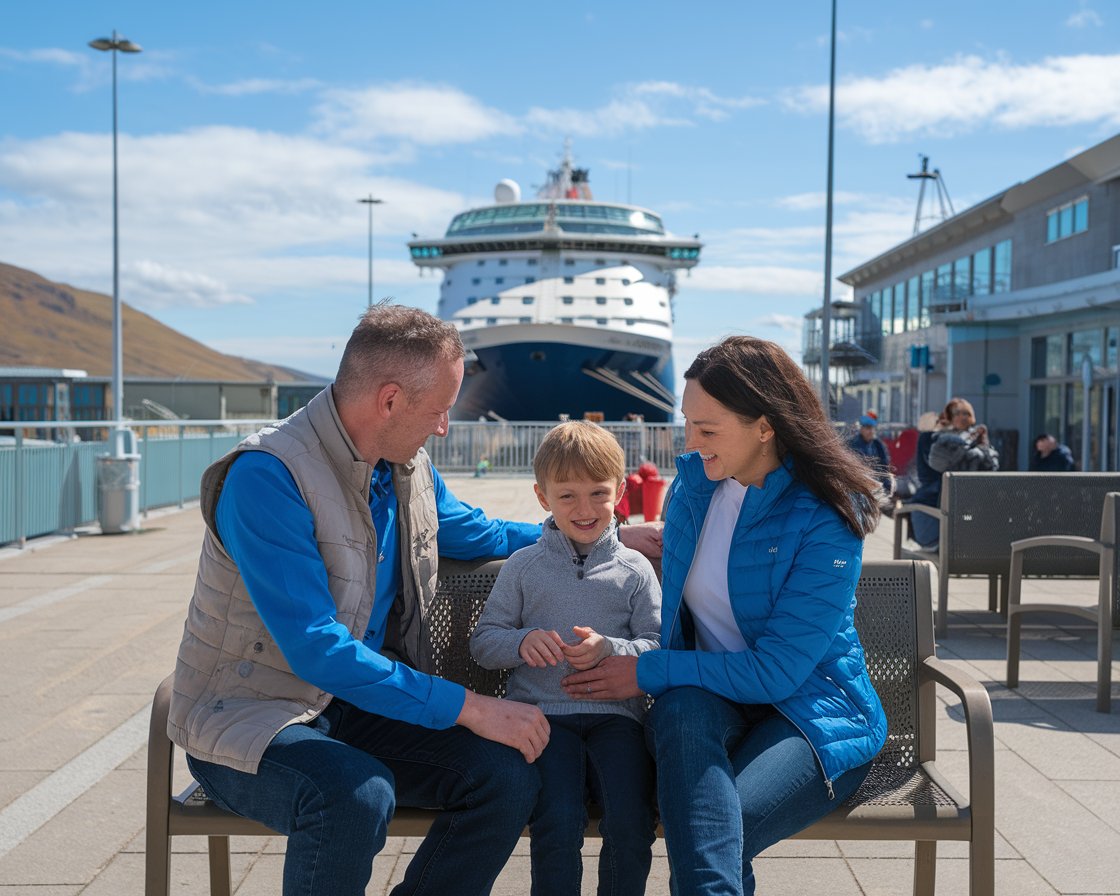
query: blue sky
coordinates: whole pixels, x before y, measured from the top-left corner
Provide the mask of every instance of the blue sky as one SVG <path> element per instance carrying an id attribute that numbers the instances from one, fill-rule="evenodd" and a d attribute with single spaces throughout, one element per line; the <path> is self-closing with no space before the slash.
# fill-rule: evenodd
<path id="1" fill-rule="evenodd" d="M 681 280 L 675 308 L 678 374 L 700 348 L 734 331 L 776 339 L 799 355 L 802 317 L 823 295 L 829 1 L 665 3 L 659 0 L 550 4 L 519 2 L 159 3 L 63 1 L 6 5 L 0 49 L 0 260 L 82 288 L 111 292 L 111 59 L 86 44 L 117 29 L 145 52 L 119 58 L 121 299 L 217 349 L 331 376 L 367 295 L 367 210 L 356 199 L 374 194 L 375 293 L 434 311 L 439 282 L 412 267 L 405 244 L 412 234 L 440 236 L 454 212 L 490 201 L 494 183 L 511 176 L 531 195 L 570 137 L 577 165 L 589 168 L 596 198 L 632 202 L 657 211 L 674 234 L 699 234 L 705 245 L 699 267 Z M 919 155 L 939 170 L 958 211 L 1111 136 L 1120 128 L 1120 10 L 1102 0 L 994 0 L 913 4 L 887 0 L 839 0 L 833 273 L 839 274 L 911 235 L 916 208 Z"/>

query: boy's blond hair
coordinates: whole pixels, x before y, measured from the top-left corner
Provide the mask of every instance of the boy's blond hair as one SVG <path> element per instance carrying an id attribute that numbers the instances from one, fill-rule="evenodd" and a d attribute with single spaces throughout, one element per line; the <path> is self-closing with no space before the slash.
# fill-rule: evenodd
<path id="1" fill-rule="evenodd" d="M 594 423 L 583 421 L 571 421 L 559 424 L 547 433 L 537 450 L 533 464 L 537 484 L 543 488 L 549 483 L 579 479 L 617 483 L 625 479 L 625 456 L 617 440 L 606 430 Z"/>

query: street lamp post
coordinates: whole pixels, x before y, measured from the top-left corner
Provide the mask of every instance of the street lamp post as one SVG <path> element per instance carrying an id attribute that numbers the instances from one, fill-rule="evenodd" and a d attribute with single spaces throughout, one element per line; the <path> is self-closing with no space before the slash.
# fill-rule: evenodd
<path id="1" fill-rule="evenodd" d="M 357 201 L 368 206 L 369 215 L 368 238 L 368 292 L 367 307 L 372 307 L 373 303 L 373 207 L 378 204 L 382 204 L 383 200 L 373 197 L 371 193 L 368 197 L 361 198 Z"/>
<path id="2" fill-rule="evenodd" d="M 119 291 L 118 193 L 117 132 L 117 52 L 134 53 L 142 52 L 140 46 L 120 36 L 114 29 L 112 38 L 100 38 L 89 42 L 89 46 L 100 51 L 109 51 L 112 55 L 112 150 L 113 194 L 113 366 L 112 374 L 113 410 L 116 426 L 113 439 L 115 456 L 120 457 L 124 454 L 123 415 L 122 332 L 121 305 Z"/>
<path id="3" fill-rule="evenodd" d="M 830 358 L 831 322 L 831 289 L 833 193 L 834 119 L 835 97 L 836 39 L 836 0 L 831 1 L 831 33 L 828 132 L 825 245 L 823 302 L 821 320 L 820 368 L 821 372 L 821 400 L 826 417 L 831 418 Z"/>

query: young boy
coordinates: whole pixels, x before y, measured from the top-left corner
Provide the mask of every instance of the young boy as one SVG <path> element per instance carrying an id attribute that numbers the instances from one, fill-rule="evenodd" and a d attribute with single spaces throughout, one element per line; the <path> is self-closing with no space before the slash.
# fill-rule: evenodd
<path id="1" fill-rule="evenodd" d="M 543 508 L 550 512 L 539 543 L 513 553 L 501 571 L 470 641 L 472 654 L 484 668 L 512 668 L 506 698 L 539 705 L 551 725 L 551 739 L 537 763 L 543 783 L 540 798 L 530 822 L 532 896 L 577 896 L 581 891 L 583 834 L 586 826 L 585 797 L 589 789 L 603 810 L 598 894 L 644 894 L 655 833 L 652 760 L 646 749 L 642 722 L 646 708 L 644 699 L 599 702 L 569 699 L 559 682 L 568 674 L 592 668 L 610 654 L 633 655 L 659 647 L 661 589 L 648 559 L 618 542 L 613 512 L 624 485 L 624 454 L 611 434 L 591 422 L 566 422 L 549 431 L 534 458 L 535 492 Z"/>

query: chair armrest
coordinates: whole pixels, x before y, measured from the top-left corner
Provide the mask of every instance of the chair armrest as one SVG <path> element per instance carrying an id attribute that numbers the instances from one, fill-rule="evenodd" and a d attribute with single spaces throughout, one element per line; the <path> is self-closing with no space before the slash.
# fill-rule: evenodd
<path id="1" fill-rule="evenodd" d="M 1100 555 L 1104 550 L 1104 545 L 1098 540 L 1082 536 L 1064 535 L 1049 535 L 1021 539 L 1011 542 L 1011 549 L 1013 553 L 1041 547 L 1063 547 L 1088 551 Z"/>
<path id="2" fill-rule="evenodd" d="M 903 523 L 905 518 L 915 512 L 926 514 L 940 520 L 944 515 L 939 508 L 921 504 L 907 504 L 896 502 L 893 509 L 894 530 L 893 535 L 893 550 L 892 557 L 896 560 L 902 559 L 902 541 Z"/>
<path id="3" fill-rule="evenodd" d="M 984 686 L 970 675 L 935 656 L 923 659 L 918 669 L 919 680 L 932 680 L 946 687 L 961 699 L 965 717 L 969 765 L 969 797 L 974 823 L 978 820 L 987 825 L 994 823 L 994 725 L 990 698 Z"/>

